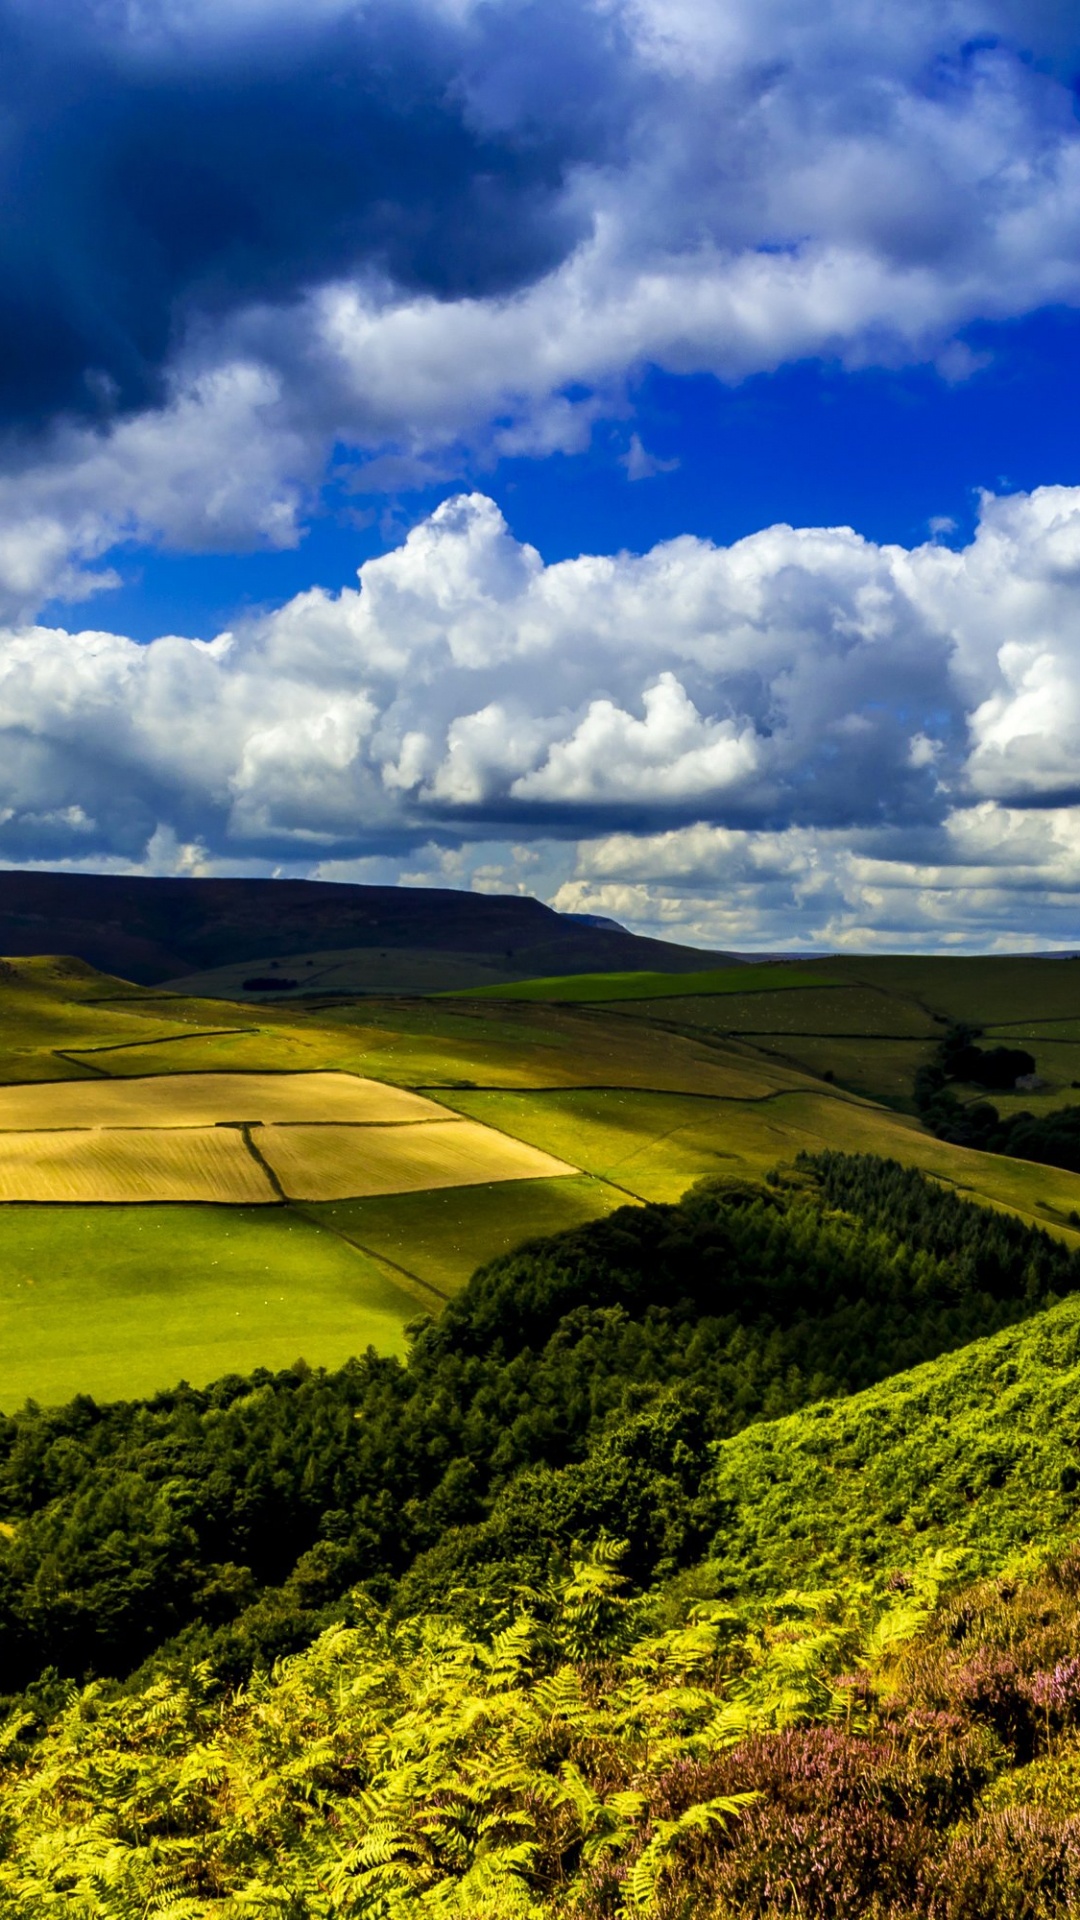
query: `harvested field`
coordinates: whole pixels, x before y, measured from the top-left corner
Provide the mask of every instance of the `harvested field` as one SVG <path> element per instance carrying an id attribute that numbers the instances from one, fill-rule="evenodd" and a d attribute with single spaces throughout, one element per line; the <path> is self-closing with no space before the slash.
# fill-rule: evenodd
<path id="1" fill-rule="evenodd" d="M 279 1125 L 259 1128 L 252 1137 L 290 1199 L 320 1201 L 528 1179 L 545 1179 L 576 1174 L 579 1169 L 536 1148 L 473 1121 L 446 1119 L 435 1122 L 389 1127 Z"/>
<path id="2" fill-rule="evenodd" d="M 259 1073 L 168 1073 L 141 1079 L 68 1081 L 0 1088 L 0 1130 L 37 1130 L 80 1127 L 159 1128 L 207 1127 L 225 1121 L 327 1121 L 353 1123 L 385 1123 L 446 1117 L 438 1105 L 407 1090 L 342 1072 Z"/>
<path id="3" fill-rule="evenodd" d="M 249 1152 L 239 1129 L 225 1127 L 176 1129 L 60 1130 L 0 1134 L 0 1201 L 77 1203 L 170 1201 L 254 1204 L 272 1202 L 277 1198 L 264 1171 Z"/>

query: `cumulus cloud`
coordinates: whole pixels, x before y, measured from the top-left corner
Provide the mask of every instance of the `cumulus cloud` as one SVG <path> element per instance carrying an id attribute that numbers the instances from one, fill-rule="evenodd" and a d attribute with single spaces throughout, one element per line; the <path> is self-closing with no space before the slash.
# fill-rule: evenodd
<path id="1" fill-rule="evenodd" d="M 447 501 L 394 551 L 363 565 L 356 590 L 312 591 L 207 643 L 167 635 L 145 647 L 110 632 L 15 626 L 0 633 L 0 858 L 250 866 L 341 873 L 373 860 L 411 878 L 515 886 L 527 847 L 536 851 L 529 883 L 569 906 L 729 944 L 761 943 L 796 924 L 831 942 L 917 922 L 944 931 L 948 911 L 995 928 L 1035 901 L 1041 915 L 1072 912 L 1080 879 L 1080 832 L 1065 793 L 1080 755 L 1080 489 L 1052 488 L 984 502 L 977 534 L 966 548 L 876 546 L 846 529 L 772 527 L 726 548 L 685 536 L 638 555 L 588 556 L 547 566 L 481 494 Z"/>
<path id="2" fill-rule="evenodd" d="M 457 460 L 579 449 L 604 409 L 625 410 L 627 386 L 646 365 L 734 380 L 809 355 L 857 366 L 933 361 L 952 380 L 978 368 L 962 329 L 1080 298 L 1080 142 L 1070 78 L 1080 57 L 1072 9 L 999 0 L 831 0 L 810 10 L 786 0 L 411 1 L 406 5 L 327 0 L 300 13 L 271 0 L 212 6 L 185 0 L 87 7 L 76 0 L 0 0 L 3 213 L 0 222 L 0 417 L 7 421 L 0 612 L 27 614 L 43 595 L 93 588 L 97 563 L 117 539 L 157 540 L 187 549 L 294 540 L 331 446 L 351 448 L 361 488 L 454 470 Z M 657 469 L 631 439 L 630 477 Z"/>

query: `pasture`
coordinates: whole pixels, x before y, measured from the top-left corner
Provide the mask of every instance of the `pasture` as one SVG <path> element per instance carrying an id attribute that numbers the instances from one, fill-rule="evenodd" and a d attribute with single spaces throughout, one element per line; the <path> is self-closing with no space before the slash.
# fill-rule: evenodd
<path id="1" fill-rule="evenodd" d="M 440 1189 L 304 1207 L 308 1216 L 399 1268 L 404 1265 L 439 1296 L 446 1297 L 459 1290 L 477 1267 L 529 1239 L 570 1229 L 627 1204 L 627 1195 L 588 1175 Z"/>
<path id="2" fill-rule="evenodd" d="M 828 977 L 812 971 L 765 964 L 673 974 L 643 971 L 557 976 L 514 983 L 478 986 L 458 996 L 467 999 L 495 999 L 510 1002 L 550 1002 L 556 1004 L 618 1003 L 717 994 L 748 995 L 796 988 L 829 987 Z"/>
<path id="3" fill-rule="evenodd" d="M 299 1215 L 269 1208 L 0 1206 L 0 1410 L 10 1412 L 30 1397 L 47 1405 L 84 1392 L 99 1400 L 142 1397 L 186 1379 L 194 1385 L 261 1367 L 278 1370 L 303 1357 L 310 1365 L 336 1366 L 371 1344 L 384 1353 L 404 1350 L 404 1324 L 435 1301 L 381 1263 Z"/>

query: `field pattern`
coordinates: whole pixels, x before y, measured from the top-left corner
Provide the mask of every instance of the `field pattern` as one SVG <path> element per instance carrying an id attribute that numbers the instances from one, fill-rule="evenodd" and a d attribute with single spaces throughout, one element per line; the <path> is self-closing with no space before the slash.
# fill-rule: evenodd
<path id="1" fill-rule="evenodd" d="M 341 1073 L 283 1075 L 182 1075 L 120 1081 L 9 1088 L 0 1092 L 0 1201 L 71 1203 L 171 1201 L 266 1204 L 286 1198 L 318 1200 L 574 1174 L 576 1167 L 458 1116 L 412 1092 Z"/>
<path id="2" fill-rule="evenodd" d="M 16 1265 L 19 1312 L 0 1351 L 0 1407 L 27 1392 L 126 1391 L 258 1365 L 346 1355 L 373 1340 L 384 1351 L 400 1342 L 405 1321 L 460 1288 L 476 1264 L 536 1233 L 556 1231 L 635 1200 L 673 1201 L 702 1176 L 755 1174 L 826 1146 L 887 1154 L 1073 1239 L 1080 1176 L 935 1142 L 913 1116 L 911 1077 L 955 1018 L 983 1026 L 986 1044 L 1022 1039 L 1035 1054 L 1044 1089 L 999 1097 L 1001 1111 L 1080 1103 L 1080 962 L 846 957 L 676 976 L 582 976 L 578 1002 L 551 1001 L 568 983 L 535 981 L 459 998 L 373 995 L 247 1005 L 137 988 L 65 959 L 5 961 L 0 972 L 0 1253 L 27 1245 L 38 1275 Z M 259 1221 L 256 1281 L 226 1285 L 214 1232 L 232 1257 L 241 1220 L 249 1247 Z M 167 1274 L 171 1317 L 161 1322 L 156 1291 Z M 154 1252 L 137 1285 L 134 1251 Z M 53 1307 L 41 1318 L 46 1281 Z"/>

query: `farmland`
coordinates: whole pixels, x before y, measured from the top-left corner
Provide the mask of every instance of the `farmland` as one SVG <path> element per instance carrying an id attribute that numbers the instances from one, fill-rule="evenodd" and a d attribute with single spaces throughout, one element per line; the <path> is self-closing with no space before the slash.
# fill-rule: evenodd
<path id="1" fill-rule="evenodd" d="M 231 1372 L 290 1366 L 301 1354 L 313 1365 L 338 1365 L 371 1343 L 387 1353 L 404 1348 L 402 1326 L 436 1300 L 385 1265 L 296 1214 L 260 1207 L 153 1206 L 17 1206 L 0 1206 L 0 1373 L 3 1408 L 18 1407 L 29 1397 L 50 1405 L 82 1391 L 104 1400 L 146 1395 L 178 1380 L 207 1381 Z"/>
<path id="2" fill-rule="evenodd" d="M 1023 1101 L 1035 1109 L 1069 1103 L 1080 1071 L 1080 965 L 1069 961 L 868 959 L 520 982 L 457 996 L 310 994 L 252 1005 L 134 986 L 72 961 L 7 961 L 0 993 L 0 1224 L 35 1222 L 32 1260 L 53 1264 L 51 1321 L 36 1298 L 0 1361 L 0 1409 L 29 1393 L 103 1390 L 119 1377 L 162 1386 L 279 1358 L 339 1356 L 374 1341 L 386 1352 L 417 1311 L 436 1311 L 480 1262 L 529 1237 L 599 1216 L 626 1202 L 673 1201 L 701 1177 L 759 1175 L 801 1152 L 831 1147 L 887 1154 L 1074 1240 L 1080 1176 L 939 1143 L 920 1127 L 910 1099 L 914 1068 L 931 1057 L 948 1019 L 979 1021 L 988 1037 L 1031 1046 L 1047 1086 Z M 233 1222 L 259 1219 L 260 1272 L 281 1274 L 270 1336 L 263 1307 L 249 1312 L 204 1247 L 217 1219 L 233 1253 Z M 127 1235 L 134 1247 L 154 1249 L 146 1289 L 167 1273 L 173 1318 L 133 1318 Z M 300 1246 L 318 1283 L 301 1279 Z"/>

